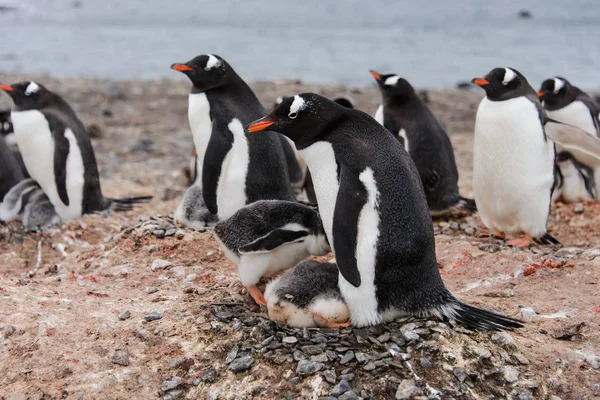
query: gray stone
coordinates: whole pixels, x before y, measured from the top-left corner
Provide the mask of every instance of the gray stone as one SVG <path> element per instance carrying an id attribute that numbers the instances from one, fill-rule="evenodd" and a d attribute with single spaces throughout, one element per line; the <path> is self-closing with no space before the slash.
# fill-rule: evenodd
<path id="1" fill-rule="evenodd" d="M 420 365 L 421 363 L 422 368 L 427 369 L 431 368 L 433 366 L 431 361 L 429 359 L 425 358 L 421 358 L 420 361 Z"/>
<path id="2" fill-rule="evenodd" d="M 287 336 L 282 339 L 282 343 L 289 344 L 294 344 L 298 342 L 298 338 L 297 338 L 293 336 Z"/>
<path id="3" fill-rule="evenodd" d="M 154 271 L 162 270 L 167 269 L 173 266 L 173 263 L 169 261 L 161 259 L 154 259 L 151 265 L 151 270 Z"/>
<path id="4" fill-rule="evenodd" d="M 131 316 L 131 314 L 129 310 L 126 310 L 122 312 L 118 315 L 119 320 L 123 321 L 129 319 Z"/>
<path id="5" fill-rule="evenodd" d="M 319 362 L 316 362 L 308 360 L 300 360 L 297 366 L 296 373 L 300 375 L 310 375 L 315 373 L 321 370 L 324 366 L 324 364 Z"/>
<path id="6" fill-rule="evenodd" d="M 375 369 L 376 367 L 374 363 L 373 362 L 369 362 L 363 366 L 363 369 L 366 371 L 371 371 Z"/>
<path id="7" fill-rule="evenodd" d="M 229 351 L 226 357 L 225 362 L 226 364 L 230 364 L 237 356 L 239 351 L 239 346 L 236 345 Z"/>
<path id="8" fill-rule="evenodd" d="M 491 338 L 492 342 L 497 345 L 505 349 L 506 350 L 515 350 L 516 348 L 516 343 L 512 336 L 509 334 L 505 332 L 496 332 L 498 333 L 493 334 Z"/>
<path id="9" fill-rule="evenodd" d="M 302 352 L 303 352 L 309 355 L 318 355 L 322 353 L 323 353 L 323 348 L 322 346 L 314 345 L 306 345 L 301 347 Z"/>
<path id="10" fill-rule="evenodd" d="M 335 384 L 336 380 L 336 374 L 334 370 L 326 370 L 322 372 L 322 374 L 326 381 L 331 384 Z"/>
<path id="11" fill-rule="evenodd" d="M 192 383 L 192 385 L 196 387 L 200 385 L 201 381 L 202 382 L 200 378 L 196 378 Z"/>
<path id="12" fill-rule="evenodd" d="M 368 358 L 364 353 L 360 352 L 356 352 L 355 355 L 356 359 L 358 363 L 363 364 L 367 362 L 368 360 Z"/>
<path id="13" fill-rule="evenodd" d="M 349 391 L 345 393 L 338 397 L 338 400 L 358 400 L 360 399 L 358 395 L 353 391 Z"/>
<path id="14" fill-rule="evenodd" d="M 129 359 L 130 355 L 128 350 L 126 347 L 125 349 L 121 349 L 115 350 L 115 351 L 112 357 L 112 363 L 115 364 L 123 366 L 128 366 L 129 364 Z"/>
<path id="15" fill-rule="evenodd" d="M 312 361 L 326 363 L 330 360 L 329 359 L 326 354 L 318 354 L 320 355 L 311 356 L 310 359 Z"/>
<path id="16" fill-rule="evenodd" d="M 464 382 L 468 375 L 466 369 L 463 367 L 455 367 L 453 370 L 453 374 L 461 383 Z"/>
<path id="17" fill-rule="evenodd" d="M 134 336 L 138 337 L 140 339 L 144 340 L 148 337 L 149 333 L 147 330 L 143 329 L 142 330 L 136 331 L 134 332 Z"/>
<path id="18" fill-rule="evenodd" d="M 504 369 L 503 374 L 504 378 L 507 382 L 512 383 L 518 380 L 519 376 L 519 372 L 517 368 L 515 367 L 509 366 L 505 366 Z"/>
<path id="19" fill-rule="evenodd" d="M 176 234 L 177 230 L 176 228 L 170 228 L 165 231 L 165 236 L 172 236 Z"/>
<path id="20" fill-rule="evenodd" d="M 350 390 L 351 390 L 351 387 L 347 380 L 341 380 L 339 384 L 335 386 L 331 392 L 331 396 L 338 397 Z"/>
<path id="21" fill-rule="evenodd" d="M 517 353 L 513 355 L 516 360 L 522 365 L 526 365 L 530 364 L 530 361 L 523 355 L 519 353 Z"/>
<path id="22" fill-rule="evenodd" d="M 354 379 L 355 375 L 354 373 L 347 373 L 339 376 L 339 379 L 342 380 L 348 380 L 346 381 L 350 382 Z"/>
<path id="23" fill-rule="evenodd" d="M 355 355 L 353 351 L 351 350 L 349 350 L 341 357 L 340 362 L 341 365 L 346 364 L 354 359 Z"/>
<path id="24" fill-rule="evenodd" d="M 475 356 L 480 358 L 483 359 L 489 359 L 492 355 L 490 351 L 486 349 L 472 345 L 468 347 L 469 352 Z"/>
<path id="25" fill-rule="evenodd" d="M 159 288 L 155 287 L 148 287 L 146 288 L 146 292 L 147 294 L 151 294 L 155 293 L 159 291 Z"/>
<path id="26" fill-rule="evenodd" d="M 422 390 L 417 386 L 414 380 L 403 380 L 399 385 L 396 392 L 395 397 L 397 400 L 401 400 L 410 399 L 416 396 L 423 394 Z"/>
<path id="27" fill-rule="evenodd" d="M 216 381 L 217 377 L 217 372 L 215 368 L 211 367 L 204 373 L 204 374 L 201 379 L 203 382 L 212 383 Z"/>
<path id="28" fill-rule="evenodd" d="M 593 355 L 589 355 L 591 356 L 586 357 L 586 362 L 594 369 L 600 369 L 600 356 Z"/>
<path id="29" fill-rule="evenodd" d="M 158 312 L 152 312 L 144 316 L 144 319 L 148 322 L 150 322 L 156 320 L 162 319 L 162 314 Z"/>
<path id="30" fill-rule="evenodd" d="M 16 328 L 14 326 L 7 324 L 3 324 L 2 329 L 1 335 L 3 338 L 7 338 L 11 336 L 16 332 Z"/>
<path id="31" fill-rule="evenodd" d="M 161 387 L 160 388 L 161 392 L 165 393 L 175 389 L 179 387 L 182 383 L 180 379 L 178 378 L 176 379 L 170 380 L 166 380 L 161 383 Z"/>
<path id="32" fill-rule="evenodd" d="M 236 359 L 230 363 L 228 369 L 234 372 L 239 372 L 244 371 L 250 368 L 254 362 L 254 360 L 252 356 L 245 356 Z"/>

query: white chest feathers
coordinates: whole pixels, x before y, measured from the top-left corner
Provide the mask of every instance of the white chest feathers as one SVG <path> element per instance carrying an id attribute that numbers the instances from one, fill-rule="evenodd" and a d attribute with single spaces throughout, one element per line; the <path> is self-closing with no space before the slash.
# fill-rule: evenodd
<path id="1" fill-rule="evenodd" d="M 230 217 L 241 208 L 245 206 L 247 200 L 246 193 L 246 179 L 250 160 L 248 143 L 241 123 L 236 117 L 228 124 L 228 128 L 233 135 L 233 144 L 223 161 L 217 189 L 217 198 L 218 216 L 220 220 L 224 220 Z"/>
<path id="2" fill-rule="evenodd" d="M 384 125 L 384 118 L 383 109 L 383 105 L 380 105 L 378 109 L 376 110 L 375 117 L 374 117 L 376 121 L 382 125 Z"/>
<path id="3" fill-rule="evenodd" d="M 188 101 L 188 118 L 193 137 L 194 145 L 198 156 L 196 161 L 197 167 L 196 184 L 202 185 L 202 170 L 205 154 L 212 132 L 212 122 L 210 116 L 210 105 L 205 93 L 190 93 Z"/>
<path id="4" fill-rule="evenodd" d="M 589 133 L 594 135 L 598 134 L 590 111 L 585 104 L 580 101 L 575 101 L 560 109 L 551 111 L 547 111 L 548 116 L 553 119 L 575 126 Z"/>
<path id="5" fill-rule="evenodd" d="M 55 175 L 54 158 L 60 155 L 55 155 L 55 144 L 48 122 L 42 113 L 36 110 L 30 110 L 11 113 L 17 143 L 27 170 L 32 178 L 38 183 L 55 208 L 57 213 L 64 222 L 82 216 L 83 187 L 85 179 L 84 174 L 84 166 L 81 152 L 74 134 L 69 128 L 63 133 L 69 144 L 69 152 L 66 163 L 66 169 L 62 178 Z M 57 179 L 64 179 L 69 203 L 68 205 L 63 202 L 58 194 Z"/>

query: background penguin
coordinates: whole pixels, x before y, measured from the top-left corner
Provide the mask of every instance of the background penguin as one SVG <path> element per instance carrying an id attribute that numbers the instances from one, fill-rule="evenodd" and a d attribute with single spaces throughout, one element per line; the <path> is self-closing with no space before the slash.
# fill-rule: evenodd
<path id="1" fill-rule="evenodd" d="M 301 155 L 306 161 L 313 177 L 322 221 L 339 269 L 339 288 L 350 311 L 352 326 L 375 325 L 395 318 L 400 315 L 435 316 L 454 319 L 470 327 L 494 330 L 515 328 L 521 325 L 513 319 L 463 304 L 453 297 L 443 284 L 436 260 L 433 226 L 416 167 L 400 143 L 391 133 L 365 113 L 343 107 L 319 95 L 307 93 L 285 100 L 264 118 L 249 125 L 246 129 L 251 134 L 266 129 L 278 131 L 293 140 Z"/>
<path id="2" fill-rule="evenodd" d="M 246 287 L 249 293 L 258 304 L 266 304 L 264 297 L 256 285 L 262 277 L 268 277 L 290 268 L 310 255 L 326 255 L 330 250 L 319 215 L 313 208 L 296 202 L 273 200 L 265 200 L 256 202 L 242 208 L 227 220 L 218 223 L 214 229 L 214 236 L 229 259 L 237 265 L 242 284 Z"/>
<path id="3" fill-rule="evenodd" d="M 0 88 L 10 95 L 15 105 L 11 115 L 17 143 L 30 176 L 41 186 L 63 222 L 78 218 L 83 214 L 110 209 L 118 211 L 130 210 L 134 204 L 150 201 L 151 197 L 139 197 L 123 199 L 111 199 L 104 197 L 101 191 L 97 166 L 93 149 L 85 128 L 72 109 L 61 97 L 34 82 L 24 82 L 9 86 L 0 84 Z"/>
<path id="4" fill-rule="evenodd" d="M 244 205 L 263 199 L 295 200 L 291 186 L 283 146 L 284 140 L 275 132 L 265 132 L 255 137 L 246 138 L 242 125 L 265 114 L 264 109 L 251 89 L 224 59 L 216 55 L 208 54 L 198 56 L 184 64 L 174 64 L 170 67 L 185 74 L 193 84 L 189 98 L 188 114 L 198 157 L 197 169 L 204 201 L 208 210 L 222 220 L 229 218 Z"/>
<path id="5" fill-rule="evenodd" d="M 265 298 L 267 302 L 268 315 L 270 319 L 293 327 L 328 327 L 332 328 L 348 326 L 350 314 L 338 287 L 338 269 L 335 263 L 325 263 L 314 260 L 306 260 L 267 284 L 265 292 Z"/>
<path id="6" fill-rule="evenodd" d="M 18 149 L 13 128 L 12 122 L 10 116 L 11 110 L 0 110 L 0 137 L 3 137 L 12 153 L 13 157 L 17 162 L 20 167 L 22 173 L 25 178 L 29 178 L 26 168 L 21 155 Z"/>
<path id="7" fill-rule="evenodd" d="M 21 170 L 21 167 L 15 158 L 11 150 L 5 140 L 4 137 L 0 136 L 0 202 L 3 202 L 4 197 L 9 191 L 13 187 L 19 182 L 25 178 Z"/>
<path id="8" fill-rule="evenodd" d="M 594 178 L 594 171 L 576 160 L 571 153 L 567 151 L 563 151 L 556 155 L 556 164 L 559 170 L 561 181 L 560 188 L 553 191 L 553 202 L 560 198 L 567 203 L 585 201 L 591 202 L 597 200 L 597 187 Z"/>
<path id="9" fill-rule="evenodd" d="M 10 190 L 0 204 L 0 220 L 7 222 L 20 221 L 30 231 L 60 223 L 60 219 L 51 203 L 41 188 L 34 180 L 29 178 L 21 181 Z"/>
<path id="10" fill-rule="evenodd" d="M 397 137 L 411 157 L 416 166 L 423 184 L 428 205 L 433 216 L 439 216 L 454 210 L 458 210 L 468 213 L 476 212 L 476 206 L 473 200 L 462 197 L 458 190 L 458 172 L 451 143 L 447 134 L 442 126 L 413 88 L 408 81 L 394 74 L 383 75 L 374 71 L 370 71 L 376 80 L 382 95 L 383 103 L 376 112 L 376 120 Z"/>
<path id="11" fill-rule="evenodd" d="M 581 150 L 594 157 L 600 154 L 600 141 L 577 128 L 548 118 L 538 99 L 535 91 L 520 72 L 511 68 L 495 68 L 483 78 L 477 78 L 472 81 L 485 90 L 486 96 L 481 102 L 477 111 L 475 124 L 473 186 L 480 216 L 485 225 L 501 237 L 504 232 L 515 234 L 524 233 L 524 237 L 510 239 L 509 244 L 522 247 L 528 246 L 533 241 L 544 244 L 555 244 L 559 242 L 545 231 L 550 208 L 551 192 L 554 182 L 554 145 L 548 138 L 568 148 Z"/>
<path id="12" fill-rule="evenodd" d="M 544 81 L 538 91 L 538 95 L 549 117 L 554 119 L 577 127 L 587 132 L 591 135 L 596 136 L 600 135 L 600 124 L 598 117 L 600 106 L 588 95 L 562 77 L 554 77 Z M 594 181 L 593 186 L 597 187 L 600 183 L 600 172 L 594 173 L 600 166 L 597 160 L 575 151 L 572 155 L 564 155 L 559 163 L 565 184 L 561 189 L 568 191 L 561 196 L 563 201 L 567 202 L 582 201 L 593 201 L 597 199 L 595 196 L 590 199 L 592 184 L 589 180 Z M 556 150 L 558 154 L 567 151 L 558 144 Z M 563 166 L 569 170 L 562 170 Z M 583 192 L 580 188 L 586 188 Z"/>

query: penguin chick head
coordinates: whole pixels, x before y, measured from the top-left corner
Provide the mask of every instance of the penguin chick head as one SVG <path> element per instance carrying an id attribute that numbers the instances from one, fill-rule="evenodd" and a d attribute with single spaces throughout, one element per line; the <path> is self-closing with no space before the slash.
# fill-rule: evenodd
<path id="1" fill-rule="evenodd" d="M 505 67 L 501 68 L 495 68 L 483 77 L 475 78 L 471 81 L 485 90 L 488 99 L 496 101 L 505 100 L 522 96 L 527 96 L 535 93 L 524 76 L 520 72 L 512 68 Z"/>
<path id="2" fill-rule="evenodd" d="M 249 124 L 245 130 L 248 134 L 266 130 L 276 131 L 286 136 L 293 141 L 299 150 L 303 149 L 318 141 L 325 131 L 336 120 L 345 116 L 351 110 L 324 97 L 313 93 L 304 93 L 286 98 L 265 117 Z"/>
<path id="3" fill-rule="evenodd" d="M 557 76 L 552 78 L 545 80 L 542 84 L 537 94 L 540 100 L 551 103 L 567 96 L 570 91 L 572 87 L 569 81 L 562 77 Z"/>
<path id="4" fill-rule="evenodd" d="M 40 109 L 51 103 L 57 96 L 43 86 L 33 81 L 28 81 L 10 85 L 0 84 L 0 89 L 4 90 L 12 99 L 15 105 L 15 109 L 20 111 L 25 110 Z"/>
<path id="5" fill-rule="evenodd" d="M 410 83 L 405 79 L 395 74 L 381 74 L 373 70 L 369 71 L 376 81 L 384 99 L 388 99 L 394 97 L 409 97 L 416 96 L 416 92 Z"/>
<path id="6" fill-rule="evenodd" d="M 176 63 L 171 65 L 171 69 L 184 73 L 190 79 L 194 86 L 198 91 L 203 92 L 223 85 L 228 81 L 230 68 L 226 61 L 217 55 L 209 54 L 200 55 L 185 63 Z"/>

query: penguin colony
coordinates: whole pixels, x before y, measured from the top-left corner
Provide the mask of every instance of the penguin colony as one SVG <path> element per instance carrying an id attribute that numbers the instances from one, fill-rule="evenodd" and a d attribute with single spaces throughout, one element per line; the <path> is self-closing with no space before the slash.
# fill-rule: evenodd
<path id="1" fill-rule="evenodd" d="M 266 306 L 270 319 L 296 327 L 372 326 L 406 315 L 454 320 L 470 328 L 488 330 L 511 330 L 522 326 L 519 320 L 462 303 L 445 288 L 437 267 L 432 218 L 478 213 L 490 234 L 503 239 L 510 234 L 509 245 L 518 246 L 559 244 L 546 228 L 551 201 L 597 201 L 600 173 L 599 104 L 561 76 L 544 81 L 537 93 L 518 70 L 504 66 L 472 81 L 486 92 L 476 114 L 473 175 L 474 199 L 465 198 L 458 192 L 458 172 L 448 134 L 410 83 L 398 75 L 370 71 L 380 90 L 383 102 L 373 117 L 354 108 L 350 100 L 341 97 L 333 101 L 311 92 L 279 98 L 268 114 L 248 85 L 224 58 L 210 53 L 170 66 L 189 77 L 188 117 L 195 149 L 189 168 L 190 185 L 174 214 L 178 223 L 199 231 L 213 227 L 213 235 L 228 258 L 238 266 L 240 280 L 256 303 Z M 102 194 L 94 152 L 85 128 L 71 107 L 59 96 L 35 81 L 0 86 L 15 102 L 12 112 L 0 114 L 0 220 L 19 220 L 32 231 L 94 212 L 129 210 L 137 204 L 148 202 L 150 197 L 111 199 Z M 310 256 L 323 256 L 332 251 L 334 259 L 328 263 L 305 259 Z M 263 294 L 257 285 L 262 277 L 272 278 Z"/>

